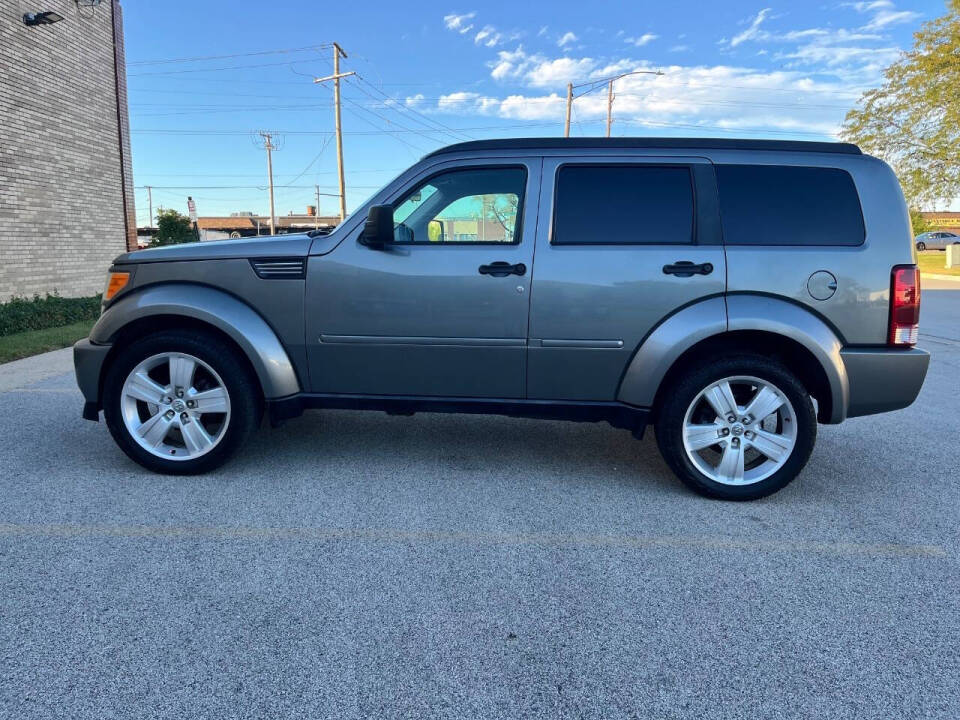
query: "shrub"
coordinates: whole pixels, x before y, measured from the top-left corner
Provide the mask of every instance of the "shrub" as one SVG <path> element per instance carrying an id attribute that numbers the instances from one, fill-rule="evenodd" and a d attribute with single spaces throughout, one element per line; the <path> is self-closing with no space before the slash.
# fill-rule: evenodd
<path id="1" fill-rule="evenodd" d="M 67 325 L 86 320 L 95 320 L 100 314 L 101 295 L 78 298 L 67 298 L 49 294 L 42 298 L 36 294 L 32 299 L 24 298 L 11 298 L 9 302 L 0 305 L 0 336 L 33 330 L 39 330 Z"/>

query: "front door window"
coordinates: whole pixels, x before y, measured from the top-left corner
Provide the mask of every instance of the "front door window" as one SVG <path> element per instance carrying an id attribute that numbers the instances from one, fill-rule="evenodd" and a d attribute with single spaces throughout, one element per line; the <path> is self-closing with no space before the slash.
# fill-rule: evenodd
<path id="1" fill-rule="evenodd" d="M 417 187 L 394 206 L 395 242 L 411 244 L 442 243 L 516 243 L 519 239 L 519 221 L 527 171 L 518 167 L 455 170 L 434 176 Z"/>

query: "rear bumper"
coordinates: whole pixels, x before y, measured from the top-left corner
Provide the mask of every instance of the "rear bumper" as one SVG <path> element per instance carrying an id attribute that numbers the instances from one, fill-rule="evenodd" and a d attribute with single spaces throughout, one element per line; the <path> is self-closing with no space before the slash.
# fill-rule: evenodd
<path id="1" fill-rule="evenodd" d="M 928 352 L 917 349 L 855 348 L 841 350 L 849 385 L 849 396 L 846 417 L 855 417 L 901 409 L 911 405 L 919 393 L 927 372 L 930 356 Z"/>
<path id="2" fill-rule="evenodd" d="M 88 339 L 83 339 L 74 344 L 74 364 L 77 383 L 85 399 L 83 418 L 97 421 L 101 407 L 100 400 L 101 369 L 112 346 L 94 344 Z"/>

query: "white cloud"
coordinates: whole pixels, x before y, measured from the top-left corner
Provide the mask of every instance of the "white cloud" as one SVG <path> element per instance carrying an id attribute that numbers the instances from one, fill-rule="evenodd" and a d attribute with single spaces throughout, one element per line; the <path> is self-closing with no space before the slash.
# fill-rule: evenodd
<path id="1" fill-rule="evenodd" d="M 629 37 L 625 38 L 625 42 L 633 45 L 637 47 L 642 47 L 657 39 L 659 36 L 653 33 L 645 33 L 636 37 Z"/>
<path id="2" fill-rule="evenodd" d="M 577 35 L 571 31 L 567 31 L 557 42 L 557 45 L 561 48 L 578 40 Z"/>
<path id="3" fill-rule="evenodd" d="M 824 65 L 830 69 L 842 65 L 857 64 L 881 67 L 888 65 L 897 59 L 900 53 L 899 49 L 895 47 L 872 48 L 862 47 L 836 46 L 819 44 L 810 44 L 799 47 L 793 52 L 777 54 L 776 58 L 781 59 L 795 60 L 801 64 L 812 65 Z"/>
<path id="4" fill-rule="evenodd" d="M 491 25 L 486 25 L 475 35 L 474 40 L 475 44 L 479 45 L 482 44 L 488 47 L 494 47 L 502 42 L 504 36 Z"/>
<path id="5" fill-rule="evenodd" d="M 678 44 L 670 47 L 669 51 L 674 53 L 681 52 L 685 52 L 691 50 L 690 46 L 682 44 Z"/>
<path id="6" fill-rule="evenodd" d="M 843 3 L 842 7 L 852 7 L 858 12 L 863 13 L 885 8 L 894 8 L 894 3 L 890 0 L 875 0 L 871 1 L 864 1 L 848 3 Z"/>
<path id="7" fill-rule="evenodd" d="M 463 34 L 467 33 L 473 28 L 473 24 L 469 22 L 476 16 L 476 12 L 461 14 L 447 14 L 443 19 L 447 29 Z"/>
<path id="8" fill-rule="evenodd" d="M 922 14 L 912 11 L 898 11 L 890 9 L 882 9 L 874 15 L 874 16 L 864 27 L 865 30 L 878 30 L 891 25 L 909 22 L 919 18 Z"/>
<path id="9" fill-rule="evenodd" d="M 735 47 L 746 41 L 754 38 L 759 34 L 761 25 L 771 12 L 771 8 L 764 8 L 753 18 L 748 28 L 732 38 L 729 43 L 731 47 Z"/>

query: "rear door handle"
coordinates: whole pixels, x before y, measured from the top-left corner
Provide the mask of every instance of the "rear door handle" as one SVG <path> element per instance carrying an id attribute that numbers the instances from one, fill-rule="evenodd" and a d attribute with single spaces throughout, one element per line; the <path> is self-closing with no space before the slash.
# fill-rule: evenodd
<path id="1" fill-rule="evenodd" d="M 677 261 L 676 263 L 664 265 L 662 269 L 664 274 L 671 274 L 680 277 L 691 277 L 694 275 L 709 275 L 714 269 L 713 265 L 709 262 L 700 264 L 695 264 L 690 261 Z"/>
<path id="2" fill-rule="evenodd" d="M 479 266 L 478 273 L 498 277 L 506 277 L 510 275 L 514 275 L 523 276 L 526 272 L 526 265 L 522 263 L 512 264 L 502 261 L 498 261 L 492 263 Z"/>

